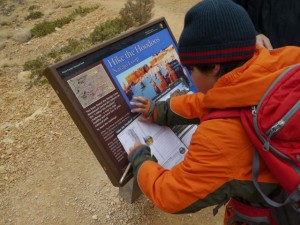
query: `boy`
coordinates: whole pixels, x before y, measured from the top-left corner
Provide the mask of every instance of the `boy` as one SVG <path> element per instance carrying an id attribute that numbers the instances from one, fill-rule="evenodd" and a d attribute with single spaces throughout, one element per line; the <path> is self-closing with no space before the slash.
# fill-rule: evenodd
<path id="1" fill-rule="evenodd" d="M 259 100 L 270 85 L 285 69 L 292 65 L 300 62 L 300 47 L 286 47 L 271 51 L 256 45 L 256 31 L 245 10 L 230 0 L 203 0 L 190 9 L 186 14 L 184 28 L 180 37 L 178 46 L 181 63 L 191 69 L 191 79 L 199 91 L 199 93 L 174 97 L 164 102 L 153 103 L 147 99 L 142 97 L 135 98 L 136 102 L 131 102 L 135 108 L 132 112 L 141 113 L 149 120 L 161 125 L 172 126 L 178 124 L 199 123 L 201 119 L 213 109 L 221 109 L 241 107 L 249 107 L 257 104 Z M 212 119 L 200 123 L 191 140 L 189 148 L 184 160 L 170 170 L 163 169 L 150 155 L 150 149 L 145 145 L 137 145 L 131 148 L 128 160 L 132 163 L 135 176 L 142 191 L 159 208 L 170 213 L 192 213 L 209 206 L 223 204 L 230 200 L 227 206 L 225 224 L 233 222 L 235 213 L 232 209 L 233 204 L 239 203 L 255 207 L 265 213 L 261 222 L 265 224 L 276 224 L 271 217 L 270 212 L 265 210 L 266 204 L 255 188 L 252 181 L 252 160 L 254 147 L 244 131 L 239 118 Z M 278 183 L 263 163 L 258 180 L 263 191 L 268 195 L 275 194 L 278 189 Z"/>

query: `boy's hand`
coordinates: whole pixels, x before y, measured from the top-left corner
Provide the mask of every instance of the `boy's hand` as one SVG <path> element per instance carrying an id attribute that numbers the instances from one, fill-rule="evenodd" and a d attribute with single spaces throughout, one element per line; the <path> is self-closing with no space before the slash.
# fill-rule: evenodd
<path id="1" fill-rule="evenodd" d="M 135 145 L 129 149 L 128 155 L 130 155 L 142 145 L 143 144 L 137 143 L 135 143 Z"/>
<path id="2" fill-rule="evenodd" d="M 148 121 L 152 121 L 153 108 L 154 106 L 151 100 L 148 99 L 142 96 L 137 96 L 139 97 L 134 97 L 135 102 L 130 102 L 131 105 L 135 107 L 135 108 L 131 110 L 131 112 L 136 113 L 141 113 L 146 118 L 145 122 Z"/>
<path id="3" fill-rule="evenodd" d="M 136 169 L 145 161 L 148 160 L 152 160 L 151 157 L 151 151 L 149 146 L 141 144 L 135 144 L 134 146 L 129 149 L 128 158 L 129 162 L 132 163 L 133 168 Z"/>

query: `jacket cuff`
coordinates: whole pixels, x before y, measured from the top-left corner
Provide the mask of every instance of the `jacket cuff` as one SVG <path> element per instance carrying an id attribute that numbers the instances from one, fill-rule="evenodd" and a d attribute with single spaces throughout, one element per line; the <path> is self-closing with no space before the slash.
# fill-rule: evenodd
<path id="1" fill-rule="evenodd" d="M 148 113 L 148 117 L 153 117 L 153 115 L 155 107 L 155 102 L 154 101 L 150 101 L 150 105 Z"/>
<path id="2" fill-rule="evenodd" d="M 140 167 L 145 161 L 149 160 L 154 161 L 156 162 L 157 160 L 153 157 L 151 156 L 150 149 L 147 145 L 141 145 L 132 153 L 128 155 L 128 159 L 132 165 L 134 175 L 136 178 L 136 174 L 137 174 Z"/>

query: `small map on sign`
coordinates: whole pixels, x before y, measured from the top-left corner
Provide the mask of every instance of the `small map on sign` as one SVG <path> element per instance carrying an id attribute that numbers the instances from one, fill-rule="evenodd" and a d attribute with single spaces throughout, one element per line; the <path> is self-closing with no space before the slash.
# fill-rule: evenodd
<path id="1" fill-rule="evenodd" d="M 78 99 L 83 108 L 85 108 L 98 100 L 102 97 L 115 90 L 115 88 L 104 68 L 102 64 L 99 65 L 91 69 L 84 72 L 67 81 L 72 90 Z"/>

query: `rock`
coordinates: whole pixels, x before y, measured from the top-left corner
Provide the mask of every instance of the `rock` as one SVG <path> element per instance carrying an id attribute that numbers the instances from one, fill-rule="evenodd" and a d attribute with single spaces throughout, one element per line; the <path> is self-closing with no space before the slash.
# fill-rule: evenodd
<path id="1" fill-rule="evenodd" d="M 0 42 L 0 51 L 4 49 L 6 47 L 6 43 L 4 42 Z"/>
<path id="2" fill-rule="evenodd" d="M 13 35 L 12 39 L 19 43 L 24 43 L 30 40 L 32 36 L 30 30 L 31 29 L 26 28 L 28 29 L 24 29 L 18 32 Z"/>
<path id="3" fill-rule="evenodd" d="M 30 83 L 31 81 L 32 72 L 30 71 L 23 71 L 19 73 L 17 77 L 18 81 L 22 83 Z"/>
<path id="4" fill-rule="evenodd" d="M 5 167 L 6 166 L 2 165 L 0 167 L 0 174 L 4 174 L 5 172 Z"/>
<path id="5" fill-rule="evenodd" d="M 10 144 L 14 143 L 14 139 L 7 137 L 3 139 L 2 142 L 6 144 Z"/>
<path id="6" fill-rule="evenodd" d="M 6 122 L 0 126 L 0 130 L 6 130 L 11 128 L 14 127 L 14 124 L 10 122 Z"/>
<path id="7" fill-rule="evenodd" d="M 93 215 L 92 218 L 93 220 L 97 220 L 98 218 L 98 216 L 97 215 Z"/>
<path id="8" fill-rule="evenodd" d="M 15 60 L 6 60 L 0 61 L 0 67 L 13 67 L 18 65 L 18 63 L 17 59 L 13 59 Z"/>
<path id="9" fill-rule="evenodd" d="M 12 33 L 11 29 L 1 29 L 0 32 L 0 42 L 2 40 L 6 40 L 10 38 L 11 36 L 12 38 Z"/>
<path id="10" fill-rule="evenodd" d="M 45 9 L 44 14 L 47 18 L 48 17 L 56 12 L 55 11 L 55 10 L 51 8 L 46 10 Z"/>
<path id="11" fill-rule="evenodd" d="M 12 12 L 16 9 L 16 5 L 14 3 L 10 3 L 5 5 L 4 6 L 2 10 L 3 14 L 3 15 L 8 16 L 10 16 Z"/>
<path id="12" fill-rule="evenodd" d="M 3 26 L 8 26 L 15 22 L 16 21 L 16 17 L 9 16 L 11 17 L 3 16 L 1 14 L 0 19 L 0 25 Z"/>
<path id="13" fill-rule="evenodd" d="M 66 3 L 65 3 L 61 5 L 61 8 L 68 8 L 72 7 L 72 3 L 70 2 Z"/>
<path id="14" fill-rule="evenodd" d="M 7 149 L 5 153 L 8 155 L 11 155 L 12 153 L 12 149 Z"/>

